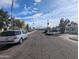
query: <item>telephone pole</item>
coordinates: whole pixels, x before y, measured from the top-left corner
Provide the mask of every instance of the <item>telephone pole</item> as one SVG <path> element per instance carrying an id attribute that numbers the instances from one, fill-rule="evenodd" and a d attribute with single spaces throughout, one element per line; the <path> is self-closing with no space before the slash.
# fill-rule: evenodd
<path id="1" fill-rule="evenodd" d="M 11 17 L 13 29 L 14 29 L 14 22 L 13 13 L 12 15 L 13 11 L 14 0 L 12 0 L 11 11 Z"/>
<path id="2" fill-rule="evenodd" d="M 49 26 L 49 20 L 47 20 L 47 29 Z"/>
<path id="3" fill-rule="evenodd" d="M 11 18 L 13 17 L 13 13 L 12 15 L 13 12 L 13 8 L 14 0 L 12 0 L 11 11 Z"/>

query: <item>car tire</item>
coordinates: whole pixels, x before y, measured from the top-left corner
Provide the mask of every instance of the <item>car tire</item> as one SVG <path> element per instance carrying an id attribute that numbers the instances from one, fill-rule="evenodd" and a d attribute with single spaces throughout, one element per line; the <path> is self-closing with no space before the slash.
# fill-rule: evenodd
<path id="1" fill-rule="evenodd" d="M 23 40 L 22 37 L 19 41 L 19 44 L 22 44 Z"/>

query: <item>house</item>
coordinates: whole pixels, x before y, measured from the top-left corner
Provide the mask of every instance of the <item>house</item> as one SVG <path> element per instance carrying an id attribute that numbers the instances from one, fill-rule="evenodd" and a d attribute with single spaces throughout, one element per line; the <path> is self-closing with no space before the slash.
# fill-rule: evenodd
<path id="1" fill-rule="evenodd" d="M 78 34 L 78 24 L 74 22 L 71 22 L 71 23 L 67 25 L 65 29 L 65 33 L 77 34 Z"/>

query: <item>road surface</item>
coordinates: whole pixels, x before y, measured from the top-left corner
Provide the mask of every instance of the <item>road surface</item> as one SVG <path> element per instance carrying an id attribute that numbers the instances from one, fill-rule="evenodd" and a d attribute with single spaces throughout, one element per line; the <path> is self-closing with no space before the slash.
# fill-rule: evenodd
<path id="1" fill-rule="evenodd" d="M 58 36 L 48 36 L 42 33 L 42 31 L 35 31 L 34 33 L 30 34 L 29 38 L 24 41 L 21 45 L 5 45 L 0 47 L 0 59 L 78 59 L 78 55 L 77 57 L 78 53 L 78 46 L 77 48 L 78 44 L 77 42 L 73 42 L 62 38 Z"/>

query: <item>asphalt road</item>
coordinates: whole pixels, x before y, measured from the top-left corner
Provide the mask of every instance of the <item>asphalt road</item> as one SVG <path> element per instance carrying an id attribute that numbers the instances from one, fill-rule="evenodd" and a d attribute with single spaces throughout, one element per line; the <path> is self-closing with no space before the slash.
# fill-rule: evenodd
<path id="1" fill-rule="evenodd" d="M 8 45 L 0 46 L 0 59 L 78 59 L 78 55 L 77 57 L 78 53 L 78 46 L 77 48 L 78 44 L 77 42 L 73 42 L 62 38 L 58 36 L 48 36 L 43 34 L 42 31 L 35 31 L 34 33 L 30 34 L 29 38 L 24 41 L 21 45 Z"/>

